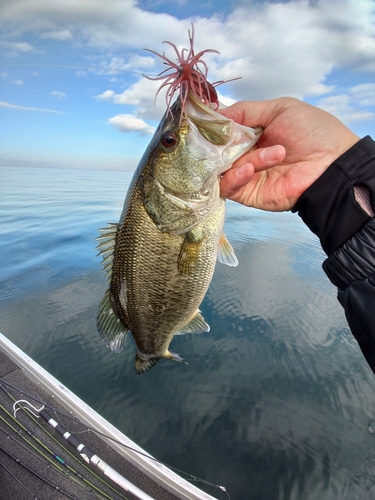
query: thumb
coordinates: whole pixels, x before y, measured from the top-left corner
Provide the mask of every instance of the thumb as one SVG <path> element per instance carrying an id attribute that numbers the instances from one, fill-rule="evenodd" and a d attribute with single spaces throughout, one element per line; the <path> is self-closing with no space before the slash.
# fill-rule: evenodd
<path id="1" fill-rule="evenodd" d="M 253 127 L 261 126 L 261 127 L 266 128 L 282 110 L 291 105 L 287 98 L 279 98 L 275 99 L 262 101 L 240 101 L 226 108 L 216 110 L 224 116 L 242 125 Z"/>

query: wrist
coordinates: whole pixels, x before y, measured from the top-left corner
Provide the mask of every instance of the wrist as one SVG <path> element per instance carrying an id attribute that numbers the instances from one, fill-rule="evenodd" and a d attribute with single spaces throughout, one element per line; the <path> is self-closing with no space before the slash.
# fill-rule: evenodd
<path id="1" fill-rule="evenodd" d="M 372 210 L 375 206 L 375 142 L 368 136 L 358 142 L 333 162 L 328 168 L 301 196 L 292 210 L 298 213 L 310 229 L 320 238 L 322 246 L 325 252 L 330 255 L 362 227 L 372 216 Z M 365 192 L 365 205 L 360 194 Z M 358 190 L 355 186 L 361 186 L 358 198 Z"/>

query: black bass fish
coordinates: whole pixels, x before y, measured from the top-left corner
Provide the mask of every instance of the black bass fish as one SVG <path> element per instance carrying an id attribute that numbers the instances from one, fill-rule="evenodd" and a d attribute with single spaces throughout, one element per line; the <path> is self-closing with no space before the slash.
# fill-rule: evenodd
<path id="1" fill-rule="evenodd" d="M 109 287 L 100 305 L 98 315 L 98 329 L 102 338 L 113 351 L 122 351 L 127 333 L 131 332 L 138 350 L 135 359 L 136 374 L 142 374 L 156 364 L 159 359 L 164 358 L 182 362 L 182 358 L 168 349 L 175 334 L 208 332 L 210 328 L 200 313 L 199 307 L 210 284 L 217 259 L 227 265 L 234 266 L 238 264 L 233 249 L 223 233 L 225 201 L 220 195 L 219 176 L 232 166 L 233 162 L 256 143 L 263 131 L 238 125 L 213 110 L 208 96 L 217 92 L 204 78 L 204 85 L 188 83 L 173 105 L 168 108 L 138 166 L 127 193 L 120 221 L 100 231 L 98 248 L 109 283 Z M 191 54 L 197 72 L 196 57 L 191 47 Z M 180 61 L 187 61 L 180 56 Z"/>

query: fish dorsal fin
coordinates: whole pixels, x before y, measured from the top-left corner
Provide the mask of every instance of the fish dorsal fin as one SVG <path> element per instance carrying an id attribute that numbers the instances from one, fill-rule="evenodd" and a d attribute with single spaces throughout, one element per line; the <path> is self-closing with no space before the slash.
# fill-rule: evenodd
<path id="1" fill-rule="evenodd" d="M 222 233 L 220 239 L 218 251 L 218 260 L 222 263 L 232 267 L 236 267 L 238 265 L 238 261 L 233 248 L 227 239 L 224 233 Z"/>
<path id="2" fill-rule="evenodd" d="M 114 251 L 118 224 L 114 223 L 110 223 L 107 228 L 103 228 L 99 229 L 100 236 L 95 239 L 99 242 L 96 248 L 98 251 L 98 255 L 102 256 L 102 264 L 105 275 L 109 283 L 110 283 L 112 275 L 113 261 Z"/>
<path id="3" fill-rule="evenodd" d="M 198 334 L 199 333 L 209 332 L 211 327 L 207 324 L 199 310 L 198 309 L 196 313 L 190 322 L 181 329 L 180 330 L 176 335 L 182 335 L 190 333 Z"/>
<path id="4" fill-rule="evenodd" d="M 100 304 L 97 319 L 97 329 L 102 339 L 112 351 L 117 352 L 117 353 L 122 351 L 124 347 L 128 331 L 128 330 L 115 313 L 112 307 L 109 288 L 105 294 Z"/>

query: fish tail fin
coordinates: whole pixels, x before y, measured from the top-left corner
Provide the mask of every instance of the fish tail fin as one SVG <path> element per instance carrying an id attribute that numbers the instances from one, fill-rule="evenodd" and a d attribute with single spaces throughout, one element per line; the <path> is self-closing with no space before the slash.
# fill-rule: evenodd
<path id="1" fill-rule="evenodd" d="M 171 352 L 167 350 L 162 356 L 158 357 L 149 357 L 146 355 L 141 354 L 143 353 L 138 352 L 135 357 L 135 370 L 137 375 L 141 375 L 146 372 L 150 370 L 161 358 L 170 359 L 184 364 L 188 364 L 181 356 L 175 353 Z"/>
<path id="2" fill-rule="evenodd" d="M 135 357 L 135 370 L 137 375 L 141 375 L 146 372 L 150 370 L 156 364 L 160 358 L 156 357 L 150 358 L 145 357 L 147 356 L 140 355 L 138 352 Z"/>

